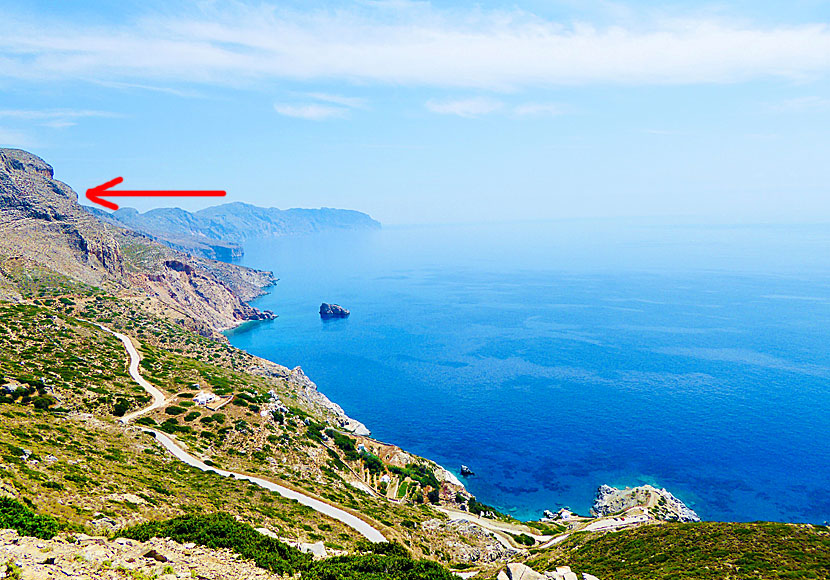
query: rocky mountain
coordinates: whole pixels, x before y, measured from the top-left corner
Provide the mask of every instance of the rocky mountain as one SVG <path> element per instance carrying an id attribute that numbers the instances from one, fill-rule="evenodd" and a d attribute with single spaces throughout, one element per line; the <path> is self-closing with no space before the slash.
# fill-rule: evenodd
<path id="1" fill-rule="evenodd" d="M 66 184 L 54 179 L 53 168 L 37 156 L 18 149 L 0 149 L 0 290 L 7 299 L 15 299 L 15 294 L 2 280 L 9 277 L 1 271 L 35 266 L 108 291 L 135 301 L 148 301 L 147 307 L 169 319 L 179 320 L 205 335 L 236 325 L 243 321 L 271 317 L 248 305 L 247 301 L 261 294 L 264 288 L 276 282 L 272 274 L 191 256 L 162 245 L 144 235 L 100 220 L 78 203 L 78 195 Z"/>
<path id="2" fill-rule="evenodd" d="M 248 239 L 310 233 L 335 230 L 379 229 L 381 225 L 366 214 L 357 211 L 327 208 L 315 209 L 290 209 L 264 208 L 240 202 L 235 202 L 212 207 L 195 212 L 190 212 L 176 208 L 163 208 L 141 213 L 131 208 L 122 208 L 114 212 L 108 212 L 95 208 L 86 208 L 99 219 L 152 237 L 173 248 L 215 259 L 228 260 L 242 256 L 242 246 Z"/>

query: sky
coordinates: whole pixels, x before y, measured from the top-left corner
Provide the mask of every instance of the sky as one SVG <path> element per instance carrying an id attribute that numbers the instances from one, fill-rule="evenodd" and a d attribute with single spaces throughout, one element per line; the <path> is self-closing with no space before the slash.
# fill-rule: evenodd
<path id="1" fill-rule="evenodd" d="M 830 211 L 830 1 L 613 2 L 600 0 L 452 1 L 368 0 L 314 2 L 133 0 L 107 1 L 0 0 L 0 145 L 33 151 L 55 167 L 56 177 L 81 192 L 120 175 L 129 189 L 225 189 L 228 199 L 272 207 L 335 207 L 362 210 L 386 224 L 491 222 L 580 218 L 641 218 L 722 223 L 829 222 Z M 129 203 L 142 211 L 163 205 L 197 209 L 216 200 L 153 200 Z"/>

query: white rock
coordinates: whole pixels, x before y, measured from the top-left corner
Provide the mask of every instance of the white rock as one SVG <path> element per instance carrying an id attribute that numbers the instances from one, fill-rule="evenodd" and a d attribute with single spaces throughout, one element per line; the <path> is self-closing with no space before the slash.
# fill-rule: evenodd
<path id="1" fill-rule="evenodd" d="M 323 558 L 327 555 L 325 546 L 322 541 L 314 543 L 306 543 L 300 544 L 300 550 L 305 553 L 311 553 L 313 556 Z"/>
<path id="2" fill-rule="evenodd" d="M 518 563 L 511 563 L 507 565 L 506 574 L 509 580 L 544 580 L 544 575 L 540 574 L 524 564 Z"/>

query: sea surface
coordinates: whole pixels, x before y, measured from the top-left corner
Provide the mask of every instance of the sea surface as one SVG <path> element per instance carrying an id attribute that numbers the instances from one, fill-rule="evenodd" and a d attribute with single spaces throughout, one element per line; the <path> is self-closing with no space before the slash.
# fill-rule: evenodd
<path id="1" fill-rule="evenodd" d="M 599 484 L 622 486 L 649 483 L 669 489 L 706 519 L 732 521 L 769 520 L 822 523 L 830 516 L 830 226 L 737 226 L 661 225 L 638 222 L 564 222 L 416 227 L 257 240 L 247 244 L 244 265 L 273 270 L 281 281 L 254 305 L 280 315 L 275 321 L 251 324 L 229 334 L 234 345 L 290 367 L 300 365 L 324 393 L 372 430 L 374 437 L 435 460 L 457 474 L 463 462 L 475 471 L 465 484 L 479 500 L 521 519 L 538 519 L 544 510 L 566 506 L 586 514 Z M 353 312 L 347 320 L 322 321 L 317 313 L 321 302 L 339 303 Z"/>

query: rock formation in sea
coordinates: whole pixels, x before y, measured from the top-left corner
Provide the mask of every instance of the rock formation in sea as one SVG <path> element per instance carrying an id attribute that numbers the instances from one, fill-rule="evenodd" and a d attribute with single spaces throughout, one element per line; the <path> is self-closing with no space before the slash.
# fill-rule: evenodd
<path id="1" fill-rule="evenodd" d="M 325 319 L 336 318 L 345 318 L 350 315 L 350 311 L 336 304 L 322 303 L 319 311 L 321 318 Z"/>

